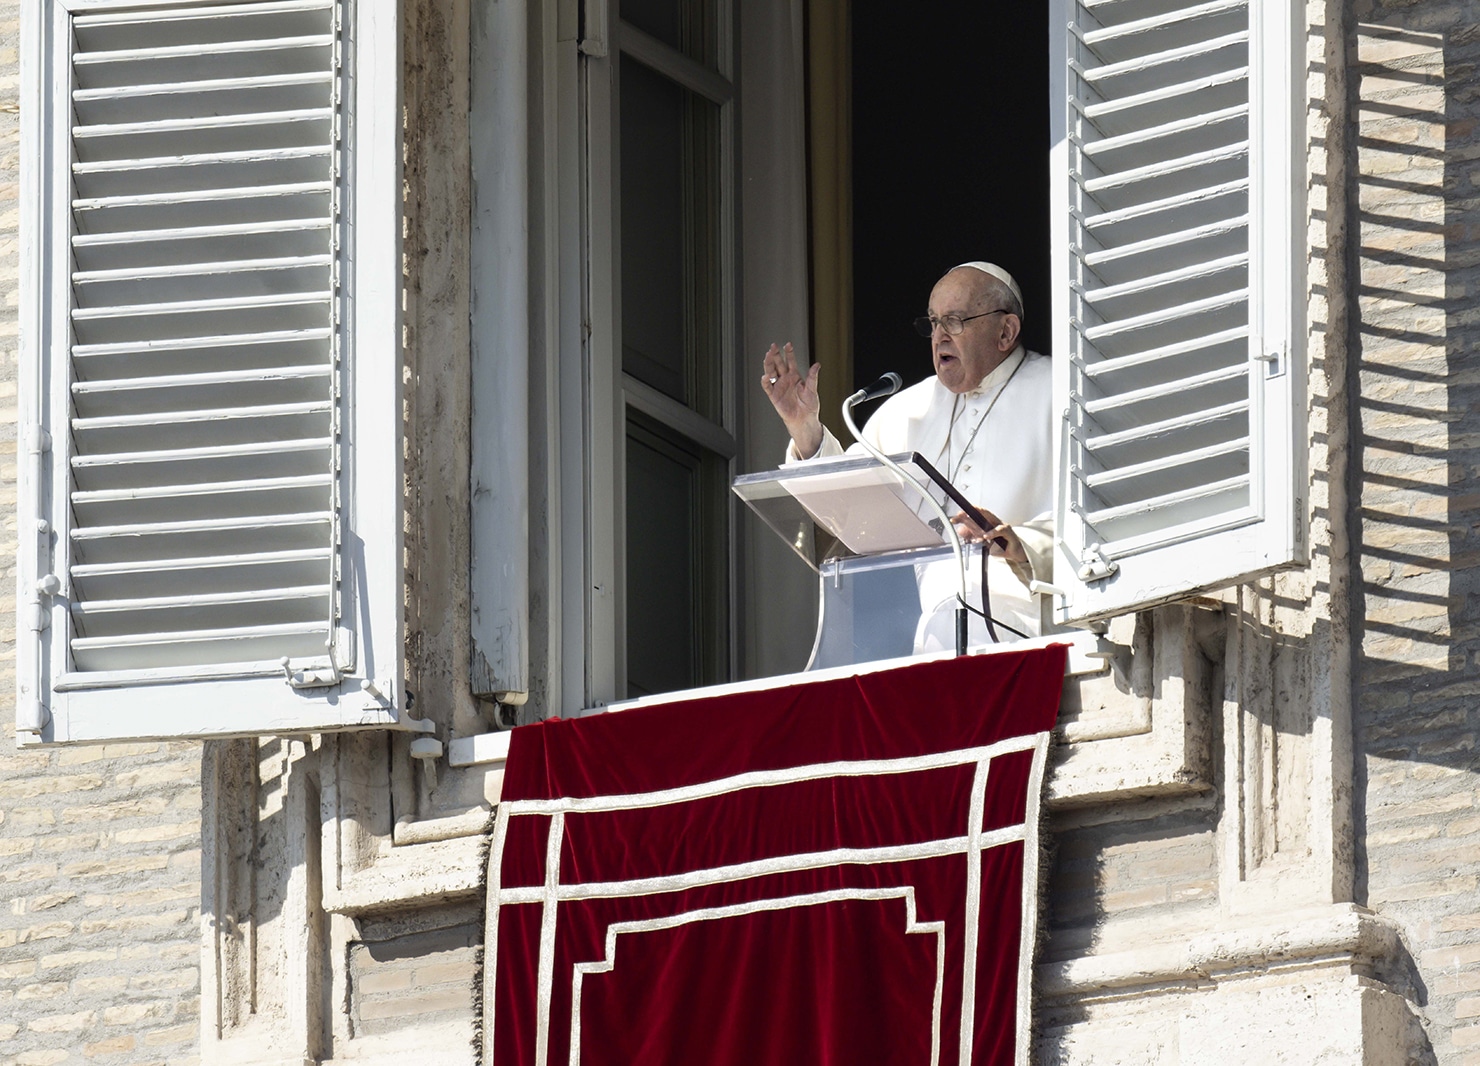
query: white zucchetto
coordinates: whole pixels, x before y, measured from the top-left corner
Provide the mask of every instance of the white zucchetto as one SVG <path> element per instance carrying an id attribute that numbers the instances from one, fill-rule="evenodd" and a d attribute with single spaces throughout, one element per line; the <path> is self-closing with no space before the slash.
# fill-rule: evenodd
<path id="1" fill-rule="evenodd" d="M 1023 301 L 1021 289 L 1016 281 L 1009 272 L 997 265 L 986 261 L 972 261 L 956 265 L 951 269 L 972 268 L 992 276 L 1010 289 L 1021 305 Z"/>

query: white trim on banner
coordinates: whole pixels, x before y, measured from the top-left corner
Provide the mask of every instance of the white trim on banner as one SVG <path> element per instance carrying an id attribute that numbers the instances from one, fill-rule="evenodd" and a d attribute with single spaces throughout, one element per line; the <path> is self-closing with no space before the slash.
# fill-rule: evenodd
<path id="1" fill-rule="evenodd" d="M 959 1059 L 969 1064 L 974 1044 L 976 975 L 980 937 L 981 855 L 988 850 L 1021 840 L 1024 845 L 1017 999 L 1015 1013 L 1015 1063 L 1027 1066 L 1030 1046 L 1032 956 L 1036 935 L 1038 863 L 1038 825 L 1050 734 L 1044 732 L 1009 738 L 987 746 L 902 759 L 840 761 L 776 770 L 751 772 L 680 788 L 625 795 L 504 802 L 498 807 L 489 859 L 489 916 L 485 941 L 484 1010 L 484 1062 L 493 1062 L 499 909 L 504 905 L 539 904 L 542 908 L 537 998 L 536 1066 L 548 1066 L 558 907 L 562 902 L 655 895 L 781 873 L 848 865 L 878 865 L 958 854 L 967 855 L 965 923 L 963 929 L 963 983 Z M 561 885 L 559 872 L 566 814 L 650 809 L 753 789 L 837 777 L 884 776 L 975 764 L 963 835 L 902 845 L 792 854 L 663 876 Z M 918 923 L 912 887 L 842 889 L 827 893 L 756 900 L 728 907 L 700 909 L 643 921 L 614 923 L 606 931 L 605 959 L 575 963 L 573 974 L 571 1064 L 579 1062 L 580 1039 L 579 1020 L 581 982 L 585 973 L 607 972 L 614 967 L 616 936 L 743 914 L 850 899 L 906 898 L 909 911 L 906 933 L 937 931 L 941 944 L 936 965 L 944 968 L 944 922 Z M 1023 822 L 989 831 L 982 831 L 991 760 L 996 757 L 1026 750 L 1033 751 Z M 550 816 L 543 885 L 503 887 L 501 865 L 511 818 L 526 816 Z M 932 1063 L 938 1061 L 944 971 L 937 981 Z"/>
<path id="2" fill-rule="evenodd" d="M 574 1065 L 580 1062 L 580 1009 L 583 980 L 586 973 L 605 973 L 615 969 L 616 936 L 623 933 L 659 931 L 697 922 L 722 919 L 764 912 L 820 905 L 836 902 L 903 899 L 906 909 L 905 934 L 933 934 L 937 937 L 936 978 L 933 995 L 931 1066 L 938 1066 L 941 1043 L 945 941 L 945 923 L 941 921 L 922 923 L 918 921 L 913 886 L 883 889 L 855 888 L 753 901 L 724 907 L 703 908 L 650 920 L 613 923 L 606 931 L 604 960 L 576 964 L 573 968 L 569 1063 Z"/>

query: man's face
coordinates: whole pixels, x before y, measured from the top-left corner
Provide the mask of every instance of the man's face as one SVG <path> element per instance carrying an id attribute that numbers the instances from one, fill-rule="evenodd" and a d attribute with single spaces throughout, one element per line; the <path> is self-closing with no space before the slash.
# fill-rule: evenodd
<path id="1" fill-rule="evenodd" d="M 941 324 L 935 327 L 931 339 L 934 366 L 937 377 L 948 390 L 958 394 L 971 391 L 1014 350 L 1019 326 L 1016 315 L 992 314 L 965 322 L 963 332 L 952 337 Z M 972 267 L 950 272 L 935 285 L 930 298 L 929 313 L 936 319 L 952 313 L 963 318 L 999 309 L 1001 305 L 992 303 L 990 283 L 985 275 Z"/>

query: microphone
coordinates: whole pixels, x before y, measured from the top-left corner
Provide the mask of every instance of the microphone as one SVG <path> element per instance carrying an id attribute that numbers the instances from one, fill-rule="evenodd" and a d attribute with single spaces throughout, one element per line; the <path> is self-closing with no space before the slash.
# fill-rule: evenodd
<path id="1" fill-rule="evenodd" d="M 968 635 L 966 598 L 967 586 L 965 559 L 961 536 L 942 505 L 919 479 L 877 448 L 864 437 L 853 418 L 852 409 L 858 402 L 892 395 L 903 386 L 902 378 L 896 372 L 888 372 L 867 388 L 859 390 L 843 402 L 841 411 L 844 422 L 856 440 L 870 456 L 915 488 L 939 519 L 942 531 L 948 534 L 960 578 L 960 591 L 956 613 L 956 652 L 958 656 L 966 653 Z"/>
<path id="2" fill-rule="evenodd" d="M 899 391 L 903 386 L 902 378 L 898 373 L 890 371 L 886 373 L 868 387 L 858 390 L 847 402 L 849 406 L 859 403 L 889 396 Z"/>

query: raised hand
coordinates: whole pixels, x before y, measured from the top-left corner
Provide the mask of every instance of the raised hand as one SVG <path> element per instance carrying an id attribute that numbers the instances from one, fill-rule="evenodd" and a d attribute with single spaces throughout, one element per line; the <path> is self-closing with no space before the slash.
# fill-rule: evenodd
<path id="1" fill-rule="evenodd" d="M 817 387 L 820 365 L 815 363 L 803 374 L 798 369 L 793 346 L 789 341 L 784 347 L 772 344 L 764 355 L 761 385 L 792 437 L 799 455 L 805 458 L 815 455 L 821 445 L 823 434 L 819 416 L 820 402 Z"/>

